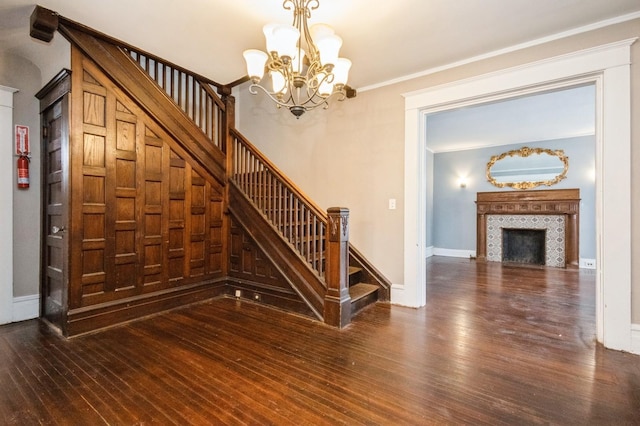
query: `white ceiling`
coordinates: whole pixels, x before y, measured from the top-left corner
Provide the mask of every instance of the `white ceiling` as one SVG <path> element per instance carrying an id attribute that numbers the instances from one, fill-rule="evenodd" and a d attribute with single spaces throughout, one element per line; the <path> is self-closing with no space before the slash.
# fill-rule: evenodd
<path id="1" fill-rule="evenodd" d="M 375 85 L 474 57 L 608 20 L 640 16 L 640 1 L 635 0 L 320 0 L 319 8 L 312 13 L 311 22 L 325 22 L 331 24 L 344 41 L 342 55 L 354 61 L 349 84 L 357 89 Z M 246 75 L 241 51 L 250 48 L 262 48 L 264 44 L 261 28 L 265 23 L 274 21 L 286 23 L 291 21 L 291 13 L 282 8 L 282 0 L 39 0 L 39 4 L 60 14 L 169 60 L 224 84 L 232 82 Z M 0 0 L 0 48 L 25 57 L 40 66 L 52 54 L 45 44 L 30 39 L 28 35 L 29 17 L 35 5 L 34 0 Z"/>

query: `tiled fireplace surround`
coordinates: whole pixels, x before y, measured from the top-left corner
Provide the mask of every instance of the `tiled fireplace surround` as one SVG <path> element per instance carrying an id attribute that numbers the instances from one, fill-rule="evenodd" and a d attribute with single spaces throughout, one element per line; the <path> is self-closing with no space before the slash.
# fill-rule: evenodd
<path id="1" fill-rule="evenodd" d="M 578 237 L 579 223 L 579 189 L 563 189 L 561 190 L 550 190 L 487 192 L 477 193 L 477 260 L 481 262 L 488 261 L 502 262 L 502 228 L 521 229 L 546 229 L 545 253 L 545 266 L 577 268 L 579 264 L 579 241 Z"/>

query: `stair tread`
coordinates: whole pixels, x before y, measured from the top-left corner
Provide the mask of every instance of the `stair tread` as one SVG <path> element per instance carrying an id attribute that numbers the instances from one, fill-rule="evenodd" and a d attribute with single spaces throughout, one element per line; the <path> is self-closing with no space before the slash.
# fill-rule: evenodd
<path id="1" fill-rule="evenodd" d="M 352 302 L 360 299 L 364 297 L 377 291 L 379 286 L 365 283 L 359 283 L 349 287 L 349 292 Z"/>
<path id="2" fill-rule="evenodd" d="M 358 267 L 349 266 L 349 269 L 348 274 L 351 275 L 360 272 L 362 269 Z"/>

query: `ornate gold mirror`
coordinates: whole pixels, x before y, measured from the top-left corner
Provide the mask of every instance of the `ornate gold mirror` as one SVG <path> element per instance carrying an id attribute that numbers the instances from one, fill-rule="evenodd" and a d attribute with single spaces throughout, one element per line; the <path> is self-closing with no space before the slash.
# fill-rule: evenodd
<path id="1" fill-rule="evenodd" d="M 568 171 L 568 158 L 564 154 L 564 150 L 554 150 L 539 148 L 523 147 L 517 150 L 509 151 L 492 157 L 487 165 L 486 175 L 489 182 L 498 188 L 509 187 L 521 190 L 534 188 L 542 185 L 551 186 L 565 178 Z"/>

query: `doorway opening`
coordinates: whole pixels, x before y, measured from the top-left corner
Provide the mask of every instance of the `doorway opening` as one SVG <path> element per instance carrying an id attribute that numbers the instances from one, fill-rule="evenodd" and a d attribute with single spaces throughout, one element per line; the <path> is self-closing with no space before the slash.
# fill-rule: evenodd
<path id="1" fill-rule="evenodd" d="M 405 94 L 405 149 L 404 284 L 392 287 L 392 302 L 412 306 L 424 306 L 426 299 L 426 158 L 424 118 L 426 114 L 447 109 L 537 92 L 590 83 L 595 84 L 597 96 L 596 145 L 596 295 L 596 313 L 597 339 L 609 348 L 629 351 L 631 346 L 631 237 L 629 232 L 631 221 L 630 150 L 631 128 L 630 47 L 635 38 L 568 54 L 474 78 Z"/>

